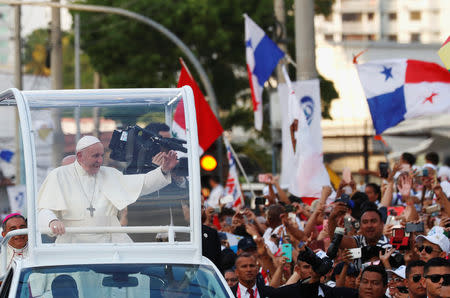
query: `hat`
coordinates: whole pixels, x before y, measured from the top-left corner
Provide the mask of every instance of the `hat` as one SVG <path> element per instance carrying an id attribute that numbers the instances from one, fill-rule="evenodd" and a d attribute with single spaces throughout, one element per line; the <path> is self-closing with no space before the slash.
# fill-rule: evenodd
<path id="1" fill-rule="evenodd" d="M 385 271 L 390 272 L 391 272 L 396 275 L 402 278 L 403 279 L 407 278 L 406 277 L 406 267 L 405 265 L 401 265 L 401 266 L 394 270 L 389 269 Z"/>
<path id="2" fill-rule="evenodd" d="M 17 216 L 19 216 L 24 217 L 19 213 L 12 213 L 8 215 L 3 219 L 2 223 L 4 223 L 10 219 L 11 218 Z"/>
<path id="3" fill-rule="evenodd" d="M 420 235 L 416 237 L 416 241 L 420 238 L 425 239 L 434 244 L 438 245 L 442 250 L 444 253 L 448 254 L 450 250 L 450 241 L 446 235 L 444 234 L 444 230 L 442 227 L 436 226 L 429 231 L 428 236 Z"/>
<path id="4" fill-rule="evenodd" d="M 83 136 L 77 143 L 76 148 L 76 152 L 78 152 L 88 147 L 97 143 L 100 143 L 100 140 L 97 138 L 93 136 Z"/>
<path id="5" fill-rule="evenodd" d="M 252 238 L 248 237 L 245 237 L 240 240 L 239 239 L 238 246 L 238 250 L 240 249 L 244 251 L 251 249 L 256 249 L 257 247 L 255 242 Z"/>

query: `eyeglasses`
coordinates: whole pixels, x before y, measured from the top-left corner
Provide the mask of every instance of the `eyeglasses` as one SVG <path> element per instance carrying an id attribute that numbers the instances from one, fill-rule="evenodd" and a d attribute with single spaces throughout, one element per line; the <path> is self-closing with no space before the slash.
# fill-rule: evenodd
<path id="1" fill-rule="evenodd" d="M 396 282 L 402 282 L 404 279 L 400 277 L 393 277 L 391 280 L 391 281 Z"/>
<path id="2" fill-rule="evenodd" d="M 424 245 L 421 246 L 417 248 L 420 251 L 418 252 L 422 252 L 425 248 L 425 252 L 428 254 L 430 254 L 434 251 L 440 252 L 439 250 L 435 250 L 433 247 L 429 246 L 422 246 Z"/>
<path id="3" fill-rule="evenodd" d="M 417 275 L 413 275 L 412 278 L 413 282 L 416 283 L 420 281 L 422 277 L 422 275 L 420 274 L 415 274 Z"/>
<path id="4" fill-rule="evenodd" d="M 434 275 L 429 275 L 425 276 L 425 278 L 430 279 L 433 283 L 437 283 L 441 281 L 442 277 L 444 279 L 444 283 L 446 283 L 450 282 L 450 274 L 446 274 L 442 275 L 438 274 L 432 274 Z"/>
<path id="5" fill-rule="evenodd" d="M 226 279 L 228 278 L 224 279 L 228 282 L 237 282 L 238 280 L 238 278 L 230 278 Z"/>

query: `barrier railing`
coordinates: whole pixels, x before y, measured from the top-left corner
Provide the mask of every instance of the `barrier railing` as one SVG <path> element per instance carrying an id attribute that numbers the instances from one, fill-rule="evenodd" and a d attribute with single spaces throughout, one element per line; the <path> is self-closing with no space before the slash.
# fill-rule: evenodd
<path id="1" fill-rule="evenodd" d="M 129 233 L 133 234 L 146 233 L 155 233 L 168 232 L 168 243 L 175 243 L 175 233 L 191 233 L 191 227 L 175 226 L 144 226 L 122 227 L 118 227 L 102 226 L 100 227 L 65 227 L 65 233 L 72 234 L 89 234 L 112 233 Z M 1 243 L 1 249 L 4 253 L 2 255 L 2 260 L 1 269 L 4 274 L 6 274 L 7 258 L 7 244 L 11 238 L 15 236 L 24 235 L 28 234 L 28 229 L 18 229 L 10 232 L 6 234 Z M 50 228 L 46 228 L 42 229 L 39 229 L 39 232 L 43 234 L 52 234 Z M 0 281 L 3 281 L 4 275 L 0 277 Z"/>

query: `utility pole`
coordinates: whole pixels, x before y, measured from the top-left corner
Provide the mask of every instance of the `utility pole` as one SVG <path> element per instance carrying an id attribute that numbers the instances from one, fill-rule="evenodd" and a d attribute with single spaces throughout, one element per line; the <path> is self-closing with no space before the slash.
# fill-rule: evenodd
<path id="1" fill-rule="evenodd" d="M 51 80 L 53 89 L 63 89 L 62 78 L 62 54 L 61 31 L 60 8 L 52 7 L 51 10 L 51 72 Z M 59 0 L 53 0 L 51 1 L 59 3 Z"/>
<path id="2" fill-rule="evenodd" d="M 15 56 L 14 60 L 14 64 L 15 72 L 14 70 L 15 80 L 15 87 L 20 90 L 24 89 L 23 88 L 22 72 L 21 45 L 21 6 L 17 4 L 14 8 L 15 21 L 14 32 Z M 21 184 L 23 180 L 21 168 L 22 163 L 21 158 L 20 149 L 21 143 L 19 138 L 20 134 L 20 127 L 18 110 L 15 108 L 15 133 L 16 139 L 15 143 L 16 147 L 15 151 L 16 161 L 16 184 Z"/>
<path id="3" fill-rule="evenodd" d="M 15 53 L 15 61 L 14 65 L 15 69 L 15 87 L 20 90 L 24 89 L 23 88 L 22 71 L 22 62 L 21 55 L 22 51 L 21 36 L 21 6 L 19 5 L 15 5 L 14 7 L 15 23 L 14 29 L 15 31 L 14 35 Z"/>
<path id="4" fill-rule="evenodd" d="M 79 13 L 75 13 L 74 24 L 74 50 L 75 66 L 74 81 L 75 89 L 80 89 L 80 53 L 80 17 Z M 76 124 L 76 130 L 75 143 L 76 141 L 77 143 L 80 138 L 81 131 L 80 126 L 80 107 L 76 107 L 74 112 L 74 116 Z"/>
<path id="5" fill-rule="evenodd" d="M 317 78 L 315 51 L 315 40 L 314 17 L 314 0 L 295 0 L 295 35 L 296 53 L 297 75 L 297 80 L 307 80 Z"/>
<path id="6" fill-rule="evenodd" d="M 276 42 L 278 46 L 283 52 L 287 53 L 287 49 L 286 40 L 287 38 L 286 25 L 285 0 L 274 0 L 274 13 L 276 22 L 275 31 Z M 285 82 L 283 74 L 281 65 L 279 64 L 276 69 L 276 73 L 278 84 Z"/>
<path id="7" fill-rule="evenodd" d="M 92 116 L 94 124 L 94 128 L 93 135 L 100 139 L 100 112 L 99 107 L 94 107 L 92 111 Z M 94 72 L 94 77 L 93 88 L 96 89 L 101 89 L 101 77 L 100 73 L 96 72 Z"/>
<path id="8" fill-rule="evenodd" d="M 285 4 L 285 0 L 274 0 L 274 4 L 275 26 L 275 40 L 278 46 L 283 52 L 287 53 L 287 49 L 286 40 L 287 36 L 286 31 L 286 21 Z M 271 130 L 272 152 L 272 173 L 275 174 L 277 173 L 277 163 L 279 155 L 278 144 L 281 140 L 281 137 L 277 130 L 271 122 Z M 286 82 L 285 81 L 282 71 L 282 67 L 280 63 L 276 68 L 276 76 L 278 84 Z"/>
<path id="9" fill-rule="evenodd" d="M 60 7 L 52 7 L 51 10 L 51 80 L 52 89 L 63 89 L 62 78 L 62 51 L 61 34 Z M 64 136 L 62 132 L 61 121 L 61 110 L 57 108 L 52 110 L 52 118 L 54 127 L 53 134 L 53 147 L 52 145 L 53 166 L 59 166 L 64 154 Z M 52 0 L 52 2 L 59 3 L 59 0 Z"/>

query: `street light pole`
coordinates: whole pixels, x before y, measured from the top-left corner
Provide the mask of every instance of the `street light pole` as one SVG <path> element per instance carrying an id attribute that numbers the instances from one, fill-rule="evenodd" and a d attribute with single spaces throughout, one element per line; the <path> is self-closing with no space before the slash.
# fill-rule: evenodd
<path id="1" fill-rule="evenodd" d="M 206 72 L 198 60 L 189 48 L 172 32 L 157 22 L 149 18 L 134 12 L 120 8 L 96 5 L 68 4 L 64 4 L 53 2 L 43 1 L 45 2 L 36 2 L 12 0 L 0 0 L 0 4 L 13 5 L 23 5 L 40 6 L 60 8 L 66 8 L 70 10 L 98 12 L 121 15 L 141 22 L 157 30 L 178 46 L 192 64 L 198 73 L 203 84 L 210 101 L 211 108 L 216 116 L 218 118 L 218 107 L 216 97 L 211 83 Z"/>
<path id="2" fill-rule="evenodd" d="M 313 79 L 318 77 L 316 69 L 315 48 L 314 10 L 314 0 L 295 0 L 295 35 L 296 53 L 297 75 L 297 80 L 306 80 Z"/>

